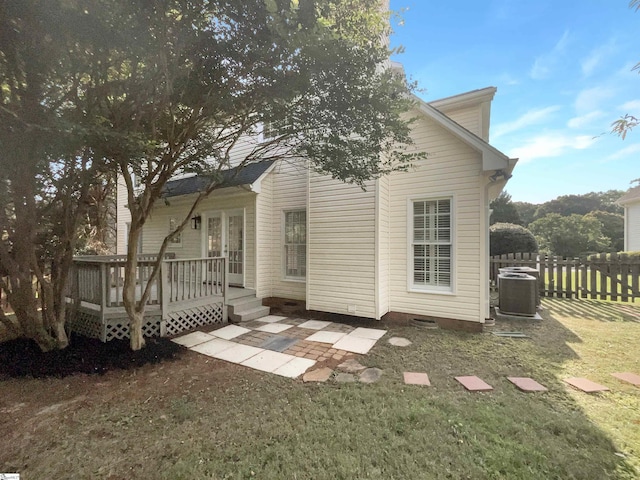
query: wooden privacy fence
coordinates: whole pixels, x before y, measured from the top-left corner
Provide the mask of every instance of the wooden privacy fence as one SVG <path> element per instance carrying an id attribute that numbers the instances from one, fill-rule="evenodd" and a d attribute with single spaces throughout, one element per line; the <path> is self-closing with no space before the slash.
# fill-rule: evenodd
<path id="1" fill-rule="evenodd" d="M 527 253 L 516 253 L 490 257 L 490 277 L 492 281 L 497 281 L 499 269 L 504 267 L 519 266 L 525 266 L 535 268 L 540 272 L 539 285 L 540 295 L 548 297 L 573 298 L 585 298 L 629 302 L 633 302 L 636 298 L 640 298 L 640 257 L 631 257 L 625 254 L 599 254 L 584 258 L 567 258 Z"/>

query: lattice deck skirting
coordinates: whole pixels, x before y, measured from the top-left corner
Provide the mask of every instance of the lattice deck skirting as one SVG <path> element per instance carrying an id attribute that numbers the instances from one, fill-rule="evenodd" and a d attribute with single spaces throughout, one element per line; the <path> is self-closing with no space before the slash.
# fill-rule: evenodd
<path id="1" fill-rule="evenodd" d="M 169 314 L 167 319 L 161 323 L 161 336 L 170 336 L 205 325 L 218 324 L 224 323 L 226 320 L 223 315 L 224 310 L 222 302 L 213 304 L 191 308 L 175 312 Z"/>
<path id="2" fill-rule="evenodd" d="M 144 337 L 175 335 L 205 325 L 225 323 L 223 302 L 190 308 L 170 313 L 164 322 L 159 314 L 145 316 L 145 322 L 143 326 L 143 333 Z M 129 338 L 129 321 L 127 317 L 106 318 L 101 320 L 100 313 L 86 309 L 80 308 L 74 317 L 68 321 L 68 325 L 72 331 L 93 338 L 97 338 L 104 342 L 116 339 L 124 339 Z"/>

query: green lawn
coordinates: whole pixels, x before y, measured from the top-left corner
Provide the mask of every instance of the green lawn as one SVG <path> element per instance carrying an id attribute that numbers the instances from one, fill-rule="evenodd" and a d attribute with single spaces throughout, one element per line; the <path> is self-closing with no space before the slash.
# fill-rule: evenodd
<path id="1" fill-rule="evenodd" d="M 43 380 L 5 380 L 0 385 L 4 394 L 0 400 L 0 433 L 5 441 L 0 451 L 0 471 L 20 471 L 23 479 L 59 478 L 152 479 L 528 479 L 632 479 L 640 477 L 640 389 L 609 376 L 614 371 L 630 371 L 640 374 L 640 309 L 635 306 L 591 301 L 544 299 L 543 321 L 498 322 L 493 330 L 526 332 L 528 339 L 501 338 L 493 335 L 390 326 L 390 333 L 360 362 L 385 370 L 378 384 L 305 384 L 231 365 L 189 352 L 176 362 L 144 367 L 134 372 L 113 372 L 106 375 Z M 611 392 L 589 396 L 564 385 L 563 378 L 582 375 L 611 387 Z M 506 380 L 506 376 L 532 376 L 551 390 L 545 394 L 527 394 L 519 392 Z M 454 379 L 454 375 L 478 375 L 496 388 L 492 393 L 468 393 Z M 429 372 L 432 387 L 405 386 L 402 381 L 402 371 Z M 406 336 L 414 342 L 409 348 L 392 347 L 384 341 L 391 335 Z"/>

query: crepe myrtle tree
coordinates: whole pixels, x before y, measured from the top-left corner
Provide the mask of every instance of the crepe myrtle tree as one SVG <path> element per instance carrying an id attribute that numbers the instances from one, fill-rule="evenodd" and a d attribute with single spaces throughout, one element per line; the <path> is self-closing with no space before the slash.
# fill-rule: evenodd
<path id="1" fill-rule="evenodd" d="M 222 185 L 223 171 L 267 159 L 289 159 L 306 163 L 312 170 L 364 188 L 366 181 L 397 170 L 405 170 L 423 154 L 411 150 L 410 125 L 411 85 L 399 74 L 386 67 L 390 53 L 384 41 L 388 34 L 388 12 L 381 9 L 379 0 L 248 0 L 244 1 L 166 0 L 151 2 L 109 1 L 98 14 L 112 29 L 112 46 L 91 52 L 103 68 L 93 76 L 86 94 L 94 107 L 91 146 L 121 177 L 127 188 L 127 203 L 131 216 L 122 300 L 130 321 L 132 350 L 144 347 L 142 327 L 146 304 L 168 245 L 185 227 L 203 199 Z M 208 180 L 191 205 L 187 214 L 162 242 L 147 287 L 137 299 L 135 289 L 139 234 L 171 177 L 182 172 L 197 173 Z M 263 125 L 269 125 L 275 134 L 263 141 L 257 141 Z M 239 140 L 252 147 L 239 158 L 233 154 Z"/>
<path id="2" fill-rule="evenodd" d="M 16 316 L 10 317 L 0 305 L 0 323 L 15 335 L 34 339 L 43 351 L 67 347 L 65 286 L 89 206 L 92 186 L 101 185 L 102 163 L 86 145 L 83 119 L 89 110 L 81 99 L 83 78 L 90 63 L 86 48 L 103 38 L 99 30 L 75 3 L 62 0 L 41 1 L 25 0 L 20 2 L 0 1 L 0 285 Z"/>

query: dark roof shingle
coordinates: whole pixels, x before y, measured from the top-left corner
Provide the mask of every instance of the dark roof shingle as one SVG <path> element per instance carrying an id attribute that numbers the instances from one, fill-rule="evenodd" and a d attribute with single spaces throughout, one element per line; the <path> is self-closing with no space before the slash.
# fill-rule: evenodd
<path id="1" fill-rule="evenodd" d="M 274 160 L 266 160 L 255 163 L 253 163 L 240 167 L 235 167 L 221 172 L 223 176 L 223 183 L 217 188 L 221 188 L 252 184 L 261 177 L 274 162 Z M 164 187 L 162 195 L 165 198 L 191 194 L 200 192 L 206 189 L 209 185 L 212 177 L 199 175 L 170 181 Z"/>

